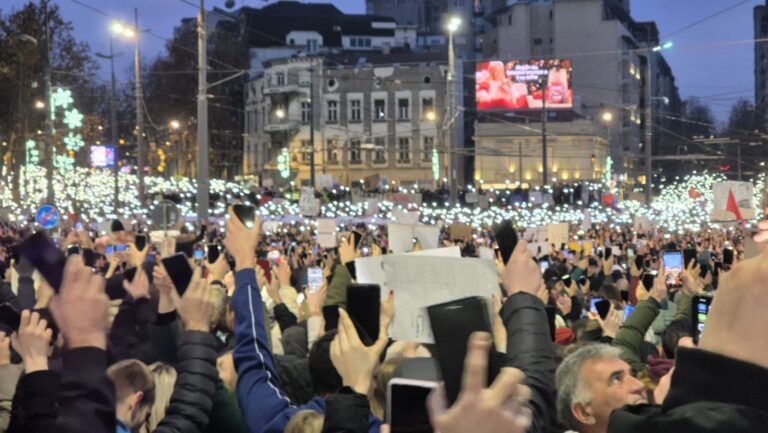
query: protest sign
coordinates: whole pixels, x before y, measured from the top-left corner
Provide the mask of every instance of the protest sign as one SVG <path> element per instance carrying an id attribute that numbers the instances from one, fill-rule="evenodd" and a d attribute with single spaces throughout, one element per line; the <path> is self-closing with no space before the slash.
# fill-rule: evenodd
<path id="1" fill-rule="evenodd" d="M 417 239 L 420 244 L 422 249 L 433 249 L 438 247 L 439 237 L 439 228 L 435 226 L 404 224 L 391 223 L 387 225 L 389 242 L 389 250 L 395 254 L 400 254 L 412 251 L 414 247 L 413 238 Z"/>
<path id="2" fill-rule="evenodd" d="M 369 256 L 355 259 L 355 265 L 357 282 L 361 284 L 377 284 L 382 288 L 381 293 L 382 299 L 386 298 L 389 289 L 385 290 L 388 286 L 383 266 L 383 260 L 385 256 Z M 407 256 L 423 256 L 446 257 L 461 258 L 460 247 L 454 246 L 453 247 L 429 249 L 405 254 Z"/>
<path id="3" fill-rule="evenodd" d="M 318 229 L 318 235 L 317 237 L 319 245 L 323 248 L 333 248 L 337 247 L 336 224 L 336 219 L 317 219 Z"/>
<path id="4" fill-rule="evenodd" d="M 547 243 L 556 245 L 554 246 L 559 249 L 561 245 L 568 242 L 569 238 L 569 223 L 559 223 L 557 224 L 549 224 L 547 227 Z"/>
<path id="5" fill-rule="evenodd" d="M 471 239 L 473 230 L 471 226 L 465 224 L 455 223 L 450 225 L 449 232 L 451 240 L 456 240 Z"/>
<path id="6" fill-rule="evenodd" d="M 713 185 L 713 194 L 711 218 L 713 222 L 728 222 L 748 220 L 755 218 L 755 211 L 753 203 L 754 193 L 754 185 L 750 182 L 724 181 L 726 182 L 718 182 Z"/>
<path id="7" fill-rule="evenodd" d="M 301 193 L 299 200 L 299 210 L 302 216 L 317 216 L 319 212 L 320 205 L 319 200 L 315 199 L 314 190 L 313 188 L 302 188 Z"/>

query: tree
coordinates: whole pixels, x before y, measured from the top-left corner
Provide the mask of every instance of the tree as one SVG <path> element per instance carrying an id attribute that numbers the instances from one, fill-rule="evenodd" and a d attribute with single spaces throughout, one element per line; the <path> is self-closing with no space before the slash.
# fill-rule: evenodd
<path id="1" fill-rule="evenodd" d="M 14 197 L 18 199 L 18 184 L 17 167 L 24 162 L 24 142 L 29 139 L 42 139 L 38 131 L 43 131 L 47 111 L 35 107 L 35 102 L 39 101 L 47 105 L 45 90 L 45 17 L 44 4 L 30 1 L 17 10 L 12 10 L 7 15 L 0 11 L 0 101 L 13 102 L 0 104 L 0 140 L 8 142 L 8 158 L 11 168 Z M 58 5 L 48 4 L 47 10 L 50 46 L 52 85 L 66 87 L 71 90 L 80 110 L 87 114 L 99 113 L 103 102 L 99 97 L 94 84 L 98 66 L 92 56 L 88 45 L 73 38 L 73 23 L 63 20 Z M 60 144 L 55 138 L 54 145 L 60 148 Z"/>

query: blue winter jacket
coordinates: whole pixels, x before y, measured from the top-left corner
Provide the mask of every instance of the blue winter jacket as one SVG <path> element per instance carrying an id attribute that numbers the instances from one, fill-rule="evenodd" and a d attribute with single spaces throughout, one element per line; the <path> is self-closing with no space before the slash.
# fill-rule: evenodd
<path id="1" fill-rule="evenodd" d="M 254 269 L 243 269 L 235 274 L 236 289 L 234 295 L 236 345 L 233 354 L 235 367 L 238 375 L 237 388 L 237 395 L 240 407 L 249 432 L 254 433 L 283 433 L 286 425 L 294 414 L 303 410 L 313 410 L 322 414 L 325 409 L 325 399 L 318 396 L 304 406 L 294 406 L 280 390 L 279 380 L 273 356 L 269 349 L 267 333 L 264 323 L 261 294 L 256 282 L 256 275 Z M 369 425 L 369 433 L 379 433 L 380 421 L 371 415 Z"/>

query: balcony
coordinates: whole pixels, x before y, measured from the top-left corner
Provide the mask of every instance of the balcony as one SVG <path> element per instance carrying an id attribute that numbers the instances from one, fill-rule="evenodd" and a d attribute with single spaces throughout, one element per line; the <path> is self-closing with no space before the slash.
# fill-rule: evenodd
<path id="1" fill-rule="evenodd" d="M 308 88 L 310 83 L 306 80 L 300 81 L 298 76 L 294 75 L 288 75 L 278 84 L 275 77 L 272 77 L 271 83 L 266 84 L 263 91 L 264 95 L 272 95 L 281 94 L 298 93 L 303 88 Z"/>
<path id="2" fill-rule="evenodd" d="M 297 120 L 282 118 L 284 119 L 279 119 L 275 116 L 272 116 L 264 127 L 264 131 L 268 133 L 275 132 L 282 132 L 298 130 L 300 126 Z"/>

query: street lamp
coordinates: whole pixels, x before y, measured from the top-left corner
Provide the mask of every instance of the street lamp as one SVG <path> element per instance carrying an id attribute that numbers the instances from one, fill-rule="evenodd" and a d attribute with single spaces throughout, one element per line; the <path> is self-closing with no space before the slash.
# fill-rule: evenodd
<path id="1" fill-rule="evenodd" d="M 673 47 L 673 41 L 667 41 L 661 45 L 647 48 L 646 75 L 646 99 L 645 144 L 644 152 L 645 162 L 645 201 L 647 206 L 650 206 L 652 201 L 652 138 L 653 134 L 652 127 L 652 102 L 653 98 L 652 89 L 652 64 L 653 54 Z"/>
<path id="2" fill-rule="evenodd" d="M 39 100 L 38 100 L 36 101 L 35 102 L 35 108 L 38 109 L 43 109 L 45 108 L 45 104 L 43 101 Z"/>
<path id="3" fill-rule="evenodd" d="M 455 56 L 453 40 L 454 34 L 460 28 L 462 21 L 459 16 L 450 16 L 446 24 L 446 29 L 448 32 L 448 60 L 449 62 L 446 80 L 447 90 L 447 114 L 444 120 L 444 127 L 451 127 L 448 136 L 449 138 L 448 155 L 450 179 L 450 200 L 452 205 L 456 204 L 458 200 L 457 182 L 456 169 L 458 165 L 457 153 L 455 149 L 456 140 L 454 136 L 455 128 L 453 127 L 455 107 L 455 95 L 454 91 L 455 69 Z"/>
<path id="4" fill-rule="evenodd" d="M 275 115 L 278 119 L 282 119 L 281 120 L 285 118 L 285 113 L 284 109 L 280 108 L 279 108 L 275 110 Z"/>
<path id="5" fill-rule="evenodd" d="M 437 119 L 437 115 L 435 111 L 436 110 L 430 109 L 425 114 L 425 120 L 427 120 L 429 122 L 433 122 Z"/>
<path id="6" fill-rule="evenodd" d="M 603 122 L 608 123 L 612 122 L 613 118 L 613 116 L 612 112 L 608 111 L 601 113 L 601 118 Z"/>
<path id="7" fill-rule="evenodd" d="M 172 129 L 177 130 L 181 127 L 180 122 L 177 120 L 171 120 L 169 123 L 169 125 Z"/>
<path id="8" fill-rule="evenodd" d="M 110 27 L 112 33 L 118 36 L 135 41 L 135 57 L 134 61 L 135 79 L 136 126 L 137 170 L 137 174 L 139 186 L 138 193 L 140 205 L 144 207 L 145 201 L 145 187 L 144 178 L 145 154 L 143 142 L 144 134 L 144 123 L 140 63 L 139 35 L 138 24 L 138 11 L 135 7 L 134 12 L 134 26 L 129 26 L 117 21 L 113 22 Z"/>

